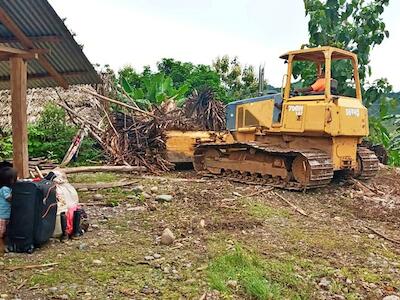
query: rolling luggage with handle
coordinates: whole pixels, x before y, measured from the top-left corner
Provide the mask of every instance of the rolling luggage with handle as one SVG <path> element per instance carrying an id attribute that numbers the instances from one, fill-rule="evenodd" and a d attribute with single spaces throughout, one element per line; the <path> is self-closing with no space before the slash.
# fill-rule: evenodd
<path id="1" fill-rule="evenodd" d="M 26 181 L 19 181 L 13 186 L 12 191 L 11 212 L 10 221 L 8 227 L 8 250 L 14 252 L 25 252 L 32 253 L 36 247 L 38 247 L 48 241 L 52 235 L 55 227 L 57 209 L 56 190 L 54 183 L 44 179 L 38 182 Z"/>

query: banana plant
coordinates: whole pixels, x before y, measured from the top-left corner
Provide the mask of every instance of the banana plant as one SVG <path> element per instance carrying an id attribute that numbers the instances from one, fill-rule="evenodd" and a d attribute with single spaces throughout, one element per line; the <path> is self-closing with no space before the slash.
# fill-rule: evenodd
<path id="1" fill-rule="evenodd" d="M 379 111 L 370 117 L 370 123 L 371 133 L 370 138 L 372 142 L 377 143 L 383 145 L 388 152 L 389 156 L 389 164 L 393 165 L 398 166 L 400 165 L 400 114 L 390 114 L 389 111 L 396 111 L 397 105 L 397 101 L 394 99 L 383 98 L 379 104 Z"/>
<path id="2" fill-rule="evenodd" d="M 133 99 L 137 105 L 143 109 L 150 110 L 153 105 L 159 106 L 163 103 L 168 100 L 172 100 L 176 102 L 178 106 L 182 105 L 185 100 L 185 95 L 189 89 L 189 86 L 186 84 L 181 85 L 179 88 L 174 88 L 172 79 L 162 73 L 158 73 L 147 76 L 143 79 L 142 87 L 138 88 L 132 87 L 127 80 L 123 77 L 121 77 L 120 82 L 121 86 L 131 99 Z"/>

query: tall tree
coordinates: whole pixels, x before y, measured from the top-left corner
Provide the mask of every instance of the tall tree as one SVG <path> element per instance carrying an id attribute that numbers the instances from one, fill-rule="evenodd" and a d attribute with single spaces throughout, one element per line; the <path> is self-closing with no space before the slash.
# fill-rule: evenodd
<path id="1" fill-rule="evenodd" d="M 192 72 L 195 67 L 192 63 L 188 62 L 185 62 L 177 61 L 172 58 L 164 58 L 159 62 L 157 64 L 157 68 L 159 72 L 163 73 L 168 76 L 173 80 L 173 83 L 176 88 L 183 84 L 190 76 Z"/>
<path id="2" fill-rule="evenodd" d="M 228 96 L 231 101 L 253 96 L 257 95 L 258 87 L 258 81 L 255 75 L 253 66 L 246 66 L 242 67 L 237 57 L 230 59 L 228 55 L 221 56 L 223 57 L 218 57 L 213 63 L 213 67 L 220 76 L 223 84 L 227 89 Z"/>
<path id="3" fill-rule="evenodd" d="M 368 82 L 368 78 L 372 73 L 370 62 L 370 56 L 372 49 L 383 42 L 385 38 L 389 38 L 389 33 L 382 18 L 383 11 L 389 5 L 389 0 L 304 0 L 306 16 L 310 17 L 308 25 L 309 40 L 305 47 L 314 47 L 326 45 L 334 46 L 354 52 L 358 55 L 360 79 L 364 104 L 369 107 L 371 140 L 376 143 L 384 145 L 389 152 L 390 163 L 400 166 L 400 115 L 394 113 L 398 106 L 398 101 L 389 98 L 392 87 L 385 78 L 378 79 L 372 83 Z M 340 82 L 339 92 L 347 92 L 351 86 L 346 84 L 352 79 L 351 66 L 347 65 L 345 61 L 339 61 L 332 65 L 332 76 Z M 314 76 L 315 71 L 301 63 L 296 66 L 295 75 L 300 76 L 305 82 Z"/>
<path id="4" fill-rule="evenodd" d="M 373 100 L 370 92 L 380 90 L 387 91 L 390 87 L 386 80 L 375 81 L 372 85 L 368 84 L 367 79 L 372 73 L 370 62 L 370 55 L 373 48 L 377 45 L 381 44 L 384 39 L 390 36 L 382 17 L 385 7 L 389 4 L 389 0 L 375 0 L 371 1 L 359 0 L 304 0 L 305 10 L 306 15 L 310 18 L 308 23 L 309 37 L 308 43 L 303 46 L 314 47 L 328 45 L 337 47 L 351 51 L 357 54 L 359 59 L 359 67 L 360 77 L 364 98 L 368 106 Z M 341 62 L 333 65 L 332 75 L 341 83 L 345 83 L 347 79 L 351 79 L 352 74 L 348 64 Z M 310 78 L 310 69 L 304 68 L 304 65 L 299 64 L 295 71 L 295 75 L 305 75 L 301 78 Z M 343 91 L 348 86 L 341 86 Z M 374 97 L 379 96 L 374 93 Z"/>

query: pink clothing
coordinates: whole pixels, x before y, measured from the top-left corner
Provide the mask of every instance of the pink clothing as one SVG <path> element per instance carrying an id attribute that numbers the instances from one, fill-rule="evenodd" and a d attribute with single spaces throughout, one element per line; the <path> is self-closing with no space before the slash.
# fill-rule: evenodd
<path id="1" fill-rule="evenodd" d="M 66 231 L 68 235 L 72 235 L 73 233 L 73 221 L 74 213 L 77 209 L 81 208 L 77 205 L 74 206 L 68 209 L 66 214 L 67 224 Z"/>

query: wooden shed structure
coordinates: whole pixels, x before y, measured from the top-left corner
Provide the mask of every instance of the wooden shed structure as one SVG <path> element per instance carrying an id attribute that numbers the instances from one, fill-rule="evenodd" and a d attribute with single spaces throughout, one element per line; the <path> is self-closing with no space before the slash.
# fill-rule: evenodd
<path id="1" fill-rule="evenodd" d="M 59 86 L 65 88 L 74 84 L 93 84 L 100 83 L 100 79 L 93 67 L 82 51 L 82 47 L 77 43 L 63 21 L 56 13 L 47 0 L 0 0 L 0 89 L 11 89 L 12 111 L 13 164 L 18 171 L 20 177 L 25 178 L 29 176 L 28 161 L 27 107 L 26 98 L 27 88 L 42 88 Z"/>

